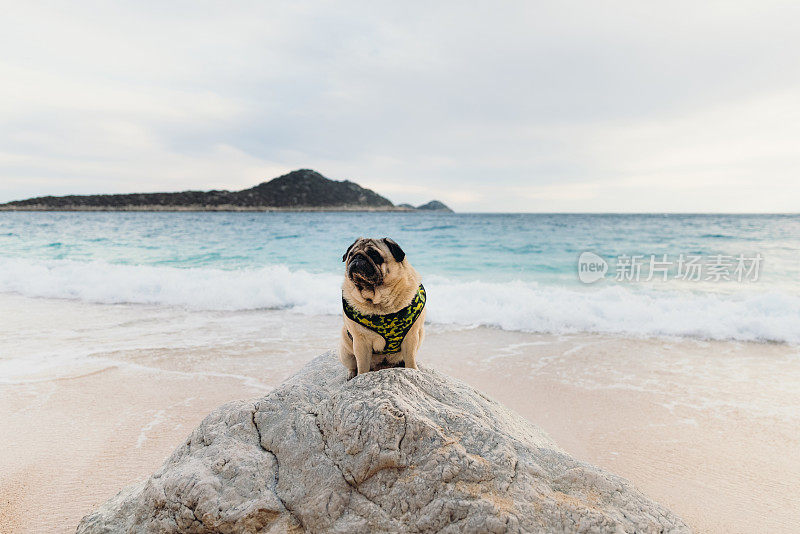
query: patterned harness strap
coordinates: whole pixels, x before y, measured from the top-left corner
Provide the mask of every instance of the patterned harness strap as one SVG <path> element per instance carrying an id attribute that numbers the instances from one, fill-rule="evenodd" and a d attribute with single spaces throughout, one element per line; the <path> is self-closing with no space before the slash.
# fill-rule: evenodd
<path id="1" fill-rule="evenodd" d="M 374 354 L 390 354 L 399 352 L 404 338 L 422 312 L 426 302 L 426 291 L 421 283 L 411 304 L 397 312 L 385 315 L 368 315 L 360 313 L 349 304 L 343 296 L 342 301 L 343 309 L 346 316 L 353 321 L 381 335 L 385 341 L 384 349 Z M 352 334 L 348 331 L 348 335 L 352 340 Z"/>

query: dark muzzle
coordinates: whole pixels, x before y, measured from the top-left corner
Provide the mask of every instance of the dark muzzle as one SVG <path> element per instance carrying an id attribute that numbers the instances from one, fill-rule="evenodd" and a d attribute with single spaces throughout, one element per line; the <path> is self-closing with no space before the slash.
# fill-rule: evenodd
<path id="1" fill-rule="evenodd" d="M 363 254 L 357 253 L 350 261 L 348 265 L 348 275 L 355 283 L 360 284 L 377 285 L 380 281 L 381 274 L 376 268 L 372 261 Z"/>

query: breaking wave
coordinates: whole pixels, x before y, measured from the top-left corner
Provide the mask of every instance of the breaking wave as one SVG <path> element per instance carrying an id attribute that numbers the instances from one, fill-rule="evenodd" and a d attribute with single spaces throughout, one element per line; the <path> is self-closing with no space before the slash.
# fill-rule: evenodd
<path id="1" fill-rule="evenodd" d="M 555 333 L 594 332 L 630 335 L 665 335 L 703 338 L 800 343 L 800 297 L 777 293 L 751 293 L 732 295 L 657 290 L 616 286 L 572 288 L 518 281 L 500 282 L 459 281 L 433 276 L 424 281 L 429 296 L 428 320 L 434 323 L 461 325 L 467 327 L 483 325 L 512 330 Z M 38 297 L 77 299 L 100 303 L 129 303 L 170 305 L 205 310 L 287 309 L 293 312 L 313 315 L 338 314 L 340 310 L 340 275 L 307 272 L 280 265 L 251 269 L 182 268 L 57 260 L 36 261 L 13 258 L 0 258 L 0 291 Z"/>

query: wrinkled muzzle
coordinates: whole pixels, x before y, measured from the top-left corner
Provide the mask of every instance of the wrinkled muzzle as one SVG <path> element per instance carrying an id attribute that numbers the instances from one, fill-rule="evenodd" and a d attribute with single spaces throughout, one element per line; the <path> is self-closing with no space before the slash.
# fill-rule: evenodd
<path id="1" fill-rule="evenodd" d="M 372 261 L 365 255 L 361 253 L 357 253 L 352 257 L 347 266 L 347 275 L 357 286 L 378 286 L 382 281 L 382 273 Z"/>

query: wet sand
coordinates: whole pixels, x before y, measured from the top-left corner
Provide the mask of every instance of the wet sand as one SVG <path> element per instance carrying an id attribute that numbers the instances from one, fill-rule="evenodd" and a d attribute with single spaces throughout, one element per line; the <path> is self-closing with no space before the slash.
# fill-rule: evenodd
<path id="1" fill-rule="evenodd" d="M 486 328 L 467 330 L 431 327 L 419 361 L 472 384 L 546 430 L 568 453 L 628 478 L 642 491 L 677 512 L 698 532 L 792 532 L 800 521 L 800 348 L 786 345 L 661 339 L 641 339 L 581 334 L 557 336 L 508 332 Z M 0 497 L 0 532 L 73 532 L 80 518 L 129 483 L 150 475 L 212 409 L 227 401 L 263 395 L 313 357 L 336 344 L 339 322 L 335 317 L 310 317 L 279 312 L 235 312 L 210 316 L 195 324 L 196 313 L 176 313 L 144 326 L 131 318 L 149 310 L 145 307 L 93 305 L 20 299 L 25 306 L 55 306 L 65 330 L 74 330 L 71 321 L 87 326 L 78 347 L 95 343 L 99 350 L 0 383 Z M 254 325 L 251 330 L 199 339 L 197 343 L 174 343 L 169 333 L 197 328 L 206 333 L 245 323 Z M 127 346 L 118 330 L 137 324 L 130 337 L 149 341 Z M 13 336 L 0 328 L 0 350 L 11 351 Z M 25 317 L 24 309 L 11 326 L 18 331 L 42 310 Z M 55 328 L 41 335 L 53 342 L 61 336 Z M 128 348 L 115 349 L 100 333 Z M 114 322 L 92 331 L 91 323 Z"/>

